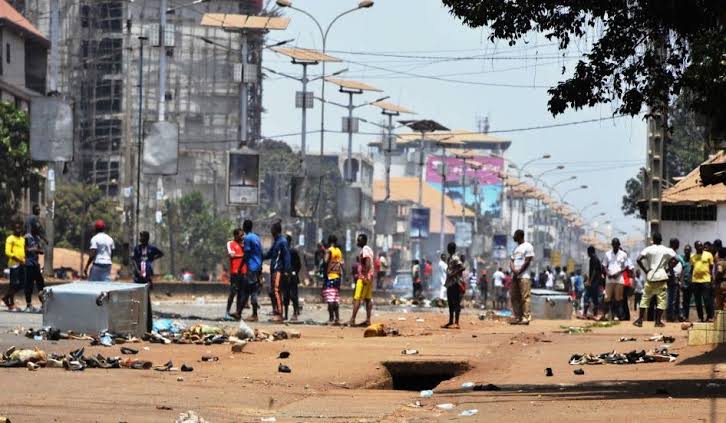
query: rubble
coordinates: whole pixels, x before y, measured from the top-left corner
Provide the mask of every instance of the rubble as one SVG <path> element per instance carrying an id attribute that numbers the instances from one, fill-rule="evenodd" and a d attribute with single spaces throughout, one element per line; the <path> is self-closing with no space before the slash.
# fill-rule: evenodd
<path id="1" fill-rule="evenodd" d="M 664 334 L 657 334 L 647 339 L 649 341 L 657 342 L 661 342 L 669 344 L 675 342 L 675 337 L 663 335 Z"/>

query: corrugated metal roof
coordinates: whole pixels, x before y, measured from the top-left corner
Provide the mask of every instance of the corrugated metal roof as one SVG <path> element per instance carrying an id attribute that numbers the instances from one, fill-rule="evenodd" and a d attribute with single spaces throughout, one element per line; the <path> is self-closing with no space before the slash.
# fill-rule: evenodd
<path id="1" fill-rule="evenodd" d="M 726 185 L 722 184 L 703 186 L 701 181 L 699 168 L 697 167 L 672 187 L 665 190 L 662 196 L 662 202 L 666 204 L 680 205 L 699 204 L 714 204 L 726 202 Z M 726 162 L 726 151 L 721 151 L 711 157 L 702 164 L 707 164 L 722 163 Z"/>
<path id="2" fill-rule="evenodd" d="M 48 44 L 48 39 L 34 26 L 23 16 L 5 0 L 0 0 L 0 20 L 6 20 L 12 25 L 22 30 L 39 39 L 39 41 L 44 42 L 44 44 Z"/>

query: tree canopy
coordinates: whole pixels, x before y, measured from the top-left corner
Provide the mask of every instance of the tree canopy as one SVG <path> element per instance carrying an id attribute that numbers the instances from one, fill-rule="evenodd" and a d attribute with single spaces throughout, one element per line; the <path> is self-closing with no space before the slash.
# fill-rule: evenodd
<path id="1" fill-rule="evenodd" d="M 491 41 L 502 40 L 512 45 L 524 40 L 533 32 L 542 33 L 548 40 L 556 41 L 562 51 L 577 40 L 587 41 L 582 57 L 565 79 L 549 89 L 549 111 L 555 116 L 570 108 L 576 109 L 614 102 L 616 114 L 638 115 L 646 105 L 656 110 L 664 110 L 670 97 L 686 89 L 693 94 L 692 108 L 722 125 L 723 110 L 726 105 L 726 65 L 722 62 L 726 49 L 726 2 L 722 0 L 581 0 L 575 1 L 535 0 L 442 0 L 453 14 L 472 27 L 489 27 Z"/>

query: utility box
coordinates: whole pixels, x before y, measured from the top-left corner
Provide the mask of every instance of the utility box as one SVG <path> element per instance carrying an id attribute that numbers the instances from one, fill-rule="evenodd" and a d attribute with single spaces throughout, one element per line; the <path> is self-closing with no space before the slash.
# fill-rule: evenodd
<path id="1" fill-rule="evenodd" d="M 147 321 L 148 299 L 147 286 L 142 284 L 103 282 L 76 282 L 44 288 L 43 293 L 43 327 L 49 326 L 60 330 L 93 335 L 106 331 L 121 335 L 143 336 L 146 331 Z"/>
<path id="2" fill-rule="evenodd" d="M 532 317 L 536 319 L 553 320 L 571 320 L 573 312 L 573 301 L 567 293 L 557 291 L 542 289 L 531 289 L 531 311 Z"/>

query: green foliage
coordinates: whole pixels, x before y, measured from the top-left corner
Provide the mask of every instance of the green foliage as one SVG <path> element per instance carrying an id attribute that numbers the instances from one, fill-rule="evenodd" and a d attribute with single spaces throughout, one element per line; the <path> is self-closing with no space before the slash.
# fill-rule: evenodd
<path id="1" fill-rule="evenodd" d="M 550 99 L 547 107 L 554 116 L 570 108 L 577 109 L 616 101 L 615 112 L 621 114 L 638 115 L 646 105 L 659 111 L 669 103 L 668 98 L 686 89 L 694 95 L 693 107 L 723 128 L 722 114 L 726 103 L 726 81 L 722 55 L 726 50 L 726 3 L 722 0 L 662 1 L 605 1 L 599 0 L 563 1 L 479 0 L 442 0 L 453 14 L 472 27 L 488 26 L 490 41 L 502 40 L 511 45 L 524 41 L 534 32 L 542 33 L 549 40 L 557 42 L 560 49 L 565 50 L 574 43 L 585 51 L 568 78 L 549 89 Z M 661 46 L 666 46 L 666 55 L 662 56 Z"/>
<path id="2" fill-rule="evenodd" d="M 79 183 L 64 183 L 58 185 L 55 197 L 55 215 L 54 219 L 56 242 L 59 246 L 68 246 L 75 249 L 88 249 L 88 244 L 94 233 L 93 225 L 96 220 L 103 219 L 106 224 L 108 234 L 116 240 L 120 240 L 123 230 L 120 218 L 121 214 L 116 201 L 105 196 L 105 193 L 96 186 Z"/>
<path id="3" fill-rule="evenodd" d="M 0 235 L 8 231 L 9 224 L 16 214 L 21 204 L 23 191 L 29 187 L 33 182 L 38 180 L 38 166 L 31 160 L 29 144 L 29 120 L 27 114 L 8 102 L 0 102 L 0 170 L 0 219 Z"/>
<path id="4" fill-rule="evenodd" d="M 640 179 L 636 177 L 626 180 L 625 189 L 626 193 L 622 198 L 622 202 L 621 209 L 625 215 L 634 215 L 638 212 L 638 217 L 645 220 L 646 216 L 640 213 L 639 202 L 642 196 L 642 184 Z"/>
<path id="5" fill-rule="evenodd" d="M 172 222 L 172 227 L 174 242 L 174 252 L 176 263 L 176 271 L 187 269 L 199 275 L 204 269 L 211 273 L 219 263 L 224 263 L 226 256 L 226 243 L 231 237 L 235 222 L 223 216 L 215 216 L 211 204 L 204 201 L 203 196 L 198 191 L 186 195 L 177 200 L 171 202 L 163 228 L 163 242 L 159 242 L 168 257 L 172 250 L 167 248 L 169 239 L 169 222 Z"/>

